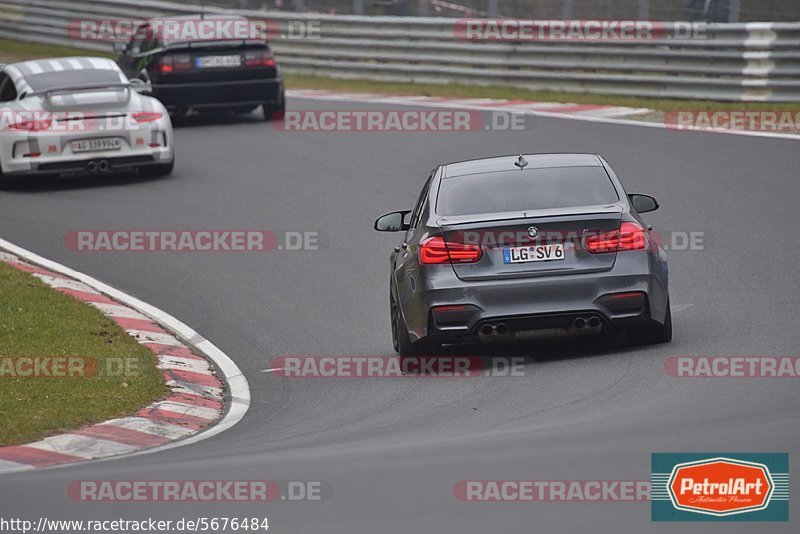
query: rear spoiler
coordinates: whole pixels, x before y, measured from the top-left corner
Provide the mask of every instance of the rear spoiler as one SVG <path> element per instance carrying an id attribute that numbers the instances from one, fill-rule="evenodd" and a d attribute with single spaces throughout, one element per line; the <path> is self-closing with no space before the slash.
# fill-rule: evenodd
<path id="1" fill-rule="evenodd" d="M 572 209 L 568 208 L 537 209 L 525 211 L 487 213 L 470 215 L 441 216 L 436 219 L 436 224 L 441 227 L 488 222 L 495 222 L 546 217 L 556 217 L 582 215 L 622 214 L 623 208 L 617 203 L 613 204 L 577 207 Z"/>
<path id="2" fill-rule="evenodd" d="M 52 88 L 36 91 L 24 92 L 23 97 L 38 95 L 44 95 L 47 99 L 56 94 L 60 94 L 78 92 L 87 92 L 95 90 L 114 89 L 126 89 L 130 90 L 133 85 L 129 82 L 120 82 L 116 83 L 109 83 L 99 84 L 95 83 L 91 84 L 78 84 L 68 85 Z"/>

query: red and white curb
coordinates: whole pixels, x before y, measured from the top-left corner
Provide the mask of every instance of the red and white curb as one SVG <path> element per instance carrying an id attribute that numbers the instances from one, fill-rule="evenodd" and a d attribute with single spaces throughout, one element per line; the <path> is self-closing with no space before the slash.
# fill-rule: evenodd
<path id="1" fill-rule="evenodd" d="M 574 115 L 590 117 L 620 117 L 648 113 L 652 111 L 651 109 L 601 105 L 563 103 L 483 98 L 477 99 L 466 99 L 446 97 L 436 97 L 405 95 L 390 95 L 370 93 L 354 93 L 319 90 L 288 90 L 287 95 L 292 97 L 309 99 L 365 102 L 383 104 L 415 105 L 427 107 L 448 107 L 494 111 L 506 111 L 512 113 L 537 113 L 561 115 Z"/>
<path id="2" fill-rule="evenodd" d="M 250 405 L 250 392 L 247 380 L 232 360 L 215 346 L 184 324 L 160 310 L 103 283 L 0 239 L 0 260 L 31 274 L 55 289 L 97 308 L 154 353 L 170 391 L 167 398 L 147 406 L 132 416 L 114 419 L 23 445 L 0 447 L 0 474 L 10 472 L 56 466 L 137 453 L 149 453 L 189 444 L 208 438 L 230 428 L 243 418 Z M 205 355 L 197 356 L 192 349 Z"/>
<path id="3" fill-rule="evenodd" d="M 648 118 L 630 119 L 635 115 L 651 114 L 655 110 L 644 108 L 547 102 L 482 98 L 474 99 L 404 95 L 392 95 L 373 93 L 357 93 L 322 90 L 312 90 L 296 89 L 287 91 L 287 96 L 302 99 L 329 101 L 346 101 L 367 104 L 384 104 L 423 107 L 467 109 L 481 111 L 500 111 L 529 115 L 599 123 L 667 129 L 672 128 L 662 121 L 656 121 Z M 690 130 L 699 133 L 716 133 L 760 137 L 800 140 L 800 134 L 745 130 L 691 128 L 687 130 L 674 130 L 683 133 Z"/>

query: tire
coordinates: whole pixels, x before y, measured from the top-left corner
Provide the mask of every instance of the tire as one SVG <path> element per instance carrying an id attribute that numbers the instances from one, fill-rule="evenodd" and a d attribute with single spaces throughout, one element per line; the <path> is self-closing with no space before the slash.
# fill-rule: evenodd
<path id="1" fill-rule="evenodd" d="M 145 176 L 159 177 L 160 176 L 166 176 L 172 173 L 174 168 L 175 159 L 173 158 L 170 162 L 161 164 L 149 165 L 150 166 L 141 167 L 139 170 L 140 175 Z"/>
<path id="2" fill-rule="evenodd" d="M 419 341 L 415 343 L 411 343 L 407 328 L 402 318 L 398 307 L 395 302 L 393 297 L 390 297 L 390 312 L 392 327 L 392 337 L 394 350 L 402 357 L 427 356 L 435 356 L 441 349 L 441 344 L 428 342 Z"/>
<path id="3" fill-rule="evenodd" d="M 263 103 L 262 108 L 265 121 L 269 122 L 273 120 L 282 120 L 286 109 L 285 96 L 283 87 L 281 87 L 280 91 L 275 101 Z"/>
<path id="4" fill-rule="evenodd" d="M 628 345 L 638 345 L 657 344 L 670 342 L 672 338 L 672 323 L 669 297 L 667 300 L 667 308 L 664 323 L 651 326 L 632 327 L 628 329 Z"/>
<path id="5" fill-rule="evenodd" d="M 0 190 L 6 190 L 13 189 L 17 183 L 15 179 L 5 176 L 0 168 Z"/>
<path id="6" fill-rule="evenodd" d="M 280 105 L 278 106 L 267 104 L 266 103 L 262 105 L 263 113 L 265 121 L 269 122 L 273 120 L 281 120 L 285 111 L 285 105 Z"/>

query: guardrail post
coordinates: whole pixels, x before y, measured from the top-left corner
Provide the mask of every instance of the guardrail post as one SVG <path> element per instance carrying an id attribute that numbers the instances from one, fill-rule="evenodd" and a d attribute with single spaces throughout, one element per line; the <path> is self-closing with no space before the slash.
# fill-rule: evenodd
<path id="1" fill-rule="evenodd" d="M 638 0 L 638 5 L 637 20 L 648 20 L 650 15 L 649 16 L 650 6 L 650 0 Z"/>
<path id="2" fill-rule="evenodd" d="M 741 6 L 741 0 L 730 0 L 728 18 L 728 22 L 735 23 L 739 22 L 740 18 Z"/>
<path id="3" fill-rule="evenodd" d="M 364 13 L 364 0 L 353 0 L 353 14 L 358 15 L 363 15 Z"/>
<path id="4" fill-rule="evenodd" d="M 487 5 L 486 11 L 489 18 L 497 18 L 499 11 L 499 0 L 488 0 Z"/>
<path id="5" fill-rule="evenodd" d="M 571 19 L 573 15 L 573 0 L 562 0 L 562 19 Z"/>

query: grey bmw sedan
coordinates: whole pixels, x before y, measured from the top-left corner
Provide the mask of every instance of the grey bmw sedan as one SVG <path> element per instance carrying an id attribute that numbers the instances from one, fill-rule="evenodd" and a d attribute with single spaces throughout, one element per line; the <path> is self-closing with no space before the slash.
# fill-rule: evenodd
<path id="1" fill-rule="evenodd" d="M 390 306 L 394 349 L 403 356 L 434 354 L 443 343 L 515 341 L 594 335 L 613 330 L 626 330 L 629 343 L 666 343 L 672 336 L 666 253 L 640 215 L 659 208 L 655 198 L 645 194 L 628 194 L 607 161 L 598 155 L 566 153 L 505 156 L 440 165 L 431 172 L 413 210 L 392 211 L 378 218 L 374 227 L 379 231 L 402 233 L 402 239 L 390 255 Z"/>

